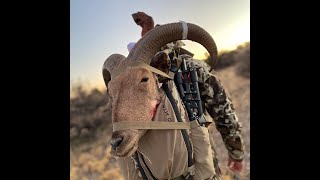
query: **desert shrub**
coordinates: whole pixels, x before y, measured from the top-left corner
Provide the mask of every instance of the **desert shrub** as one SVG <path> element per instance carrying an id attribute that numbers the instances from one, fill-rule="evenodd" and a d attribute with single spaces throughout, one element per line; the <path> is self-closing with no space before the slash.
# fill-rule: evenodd
<path id="1" fill-rule="evenodd" d="M 90 138 L 94 137 L 99 129 L 110 124 L 111 120 L 111 111 L 110 107 L 109 98 L 106 92 L 102 92 L 97 89 L 93 89 L 88 93 L 79 85 L 75 90 L 75 97 L 70 100 L 70 140 L 72 141 L 76 139 L 83 138 Z"/>
<path id="2" fill-rule="evenodd" d="M 238 46 L 237 49 L 230 51 L 221 51 L 219 52 L 217 62 L 215 66 L 213 68 L 213 64 L 209 60 L 210 57 L 208 53 L 205 54 L 206 57 L 205 60 L 211 67 L 212 68 L 218 71 L 226 68 L 232 66 L 237 66 L 237 74 L 247 78 L 251 77 L 250 76 L 250 42 L 248 42 Z"/>

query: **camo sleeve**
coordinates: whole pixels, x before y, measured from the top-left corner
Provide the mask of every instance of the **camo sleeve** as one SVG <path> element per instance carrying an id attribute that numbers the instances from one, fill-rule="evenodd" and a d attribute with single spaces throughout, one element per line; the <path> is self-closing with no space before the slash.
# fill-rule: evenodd
<path id="1" fill-rule="evenodd" d="M 209 73 L 208 68 L 204 67 L 205 65 L 195 63 L 199 79 L 199 88 L 204 106 L 207 111 L 213 119 L 215 123 L 217 129 L 220 133 L 227 149 L 228 149 L 229 156 L 235 160 L 242 161 L 244 154 L 244 150 L 243 143 L 241 135 L 241 125 L 239 121 L 234 108 L 231 100 L 229 96 L 223 87 L 220 81 L 216 75 Z"/>

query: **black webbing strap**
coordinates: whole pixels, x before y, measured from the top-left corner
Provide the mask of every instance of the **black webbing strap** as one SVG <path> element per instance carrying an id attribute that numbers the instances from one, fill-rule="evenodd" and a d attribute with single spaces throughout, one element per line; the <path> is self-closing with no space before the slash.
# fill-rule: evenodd
<path id="1" fill-rule="evenodd" d="M 148 180 L 148 179 L 144 171 L 142 166 L 141 165 L 139 158 L 138 152 L 136 151 L 134 155 L 134 159 L 136 160 L 139 170 L 142 176 L 143 180 Z"/>
<path id="2" fill-rule="evenodd" d="M 141 157 L 142 161 L 143 161 L 144 165 L 147 169 L 151 177 L 155 180 L 157 180 L 152 173 L 150 169 L 147 165 L 145 161 L 143 156 L 138 154 L 141 154 L 137 152 L 139 151 L 136 151 L 134 157 L 134 158 L 136 161 L 140 172 L 143 179 L 144 180 L 148 180 L 148 179 L 144 170 L 141 164 L 139 157 Z"/>
<path id="3" fill-rule="evenodd" d="M 150 169 L 147 165 L 144 159 L 143 155 L 140 156 L 143 162 L 149 173 L 154 180 L 157 180 L 157 178 L 155 178 Z"/>
<path id="4" fill-rule="evenodd" d="M 164 82 L 162 86 L 166 94 L 170 101 L 174 111 L 177 119 L 179 122 L 183 122 L 176 103 L 174 97 L 173 97 L 171 92 L 168 87 L 167 82 L 165 84 Z M 188 152 L 188 167 L 191 167 L 193 165 L 192 154 L 192 148 L 187 131 L 185 129 L 181 129 L 181 132 Z"/>

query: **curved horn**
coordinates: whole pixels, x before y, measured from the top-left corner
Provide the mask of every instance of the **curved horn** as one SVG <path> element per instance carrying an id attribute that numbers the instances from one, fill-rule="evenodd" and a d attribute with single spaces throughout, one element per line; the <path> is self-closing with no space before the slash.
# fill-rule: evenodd
<path id="1" fill-rule="evenodd" d="M 181 23 L 171 23 L 156 27 L 151 30 L 142 37 L 137 43 L 128 55 L 127 60 L 138 61 L 142 61 L 149 64 L 153 56 L 159 51 L 161 47 L 168 43 L 179 40 L 183 40 L 182 36 L 183 32 L 183 27 Z M 187 23 L 188 30 L 187 39 L 197 42 L 205 47 L 209 53 L 211 57 L 211 61 L 213 62 L 213 66 L 216 62 L 217 56 L 217 48 L 215 42 L 208 32 L 202 28 L 194 24 Z"/>

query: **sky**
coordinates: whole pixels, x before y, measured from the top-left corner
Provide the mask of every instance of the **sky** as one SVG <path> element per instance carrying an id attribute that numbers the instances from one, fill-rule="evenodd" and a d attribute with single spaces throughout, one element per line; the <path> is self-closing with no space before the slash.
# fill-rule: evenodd
<path id="1" fill-rule="evenodd" d="M 81 83 L 88 87 L 104 88 L 104 84 L 102 76 L 102 66 L 104 62 L 111 54 L 117 53 L 128 56 L 127 44 L 131 42 L 137 42 L 141 36 L 141 27 L 135 24 L 131 15 L 139 11 L 144 12 L 153 17 L 155 24 L 164 24 L 182 21 L 195 24 L 206 30 L 213 38 L 217 45 L 218 51 L 235 49 L 239 44 L 250 41 L 250 0 L 156 0 L 70 0 L 70 80 L 71 86 L 77 83 Z M 194 58 L 202 59 L 206 51 L 204 47 L 192 41 L 185 41 L 186 45 L 184 48 L 195 54 Z"/>

